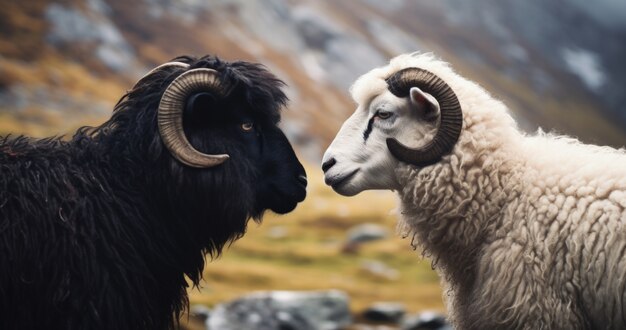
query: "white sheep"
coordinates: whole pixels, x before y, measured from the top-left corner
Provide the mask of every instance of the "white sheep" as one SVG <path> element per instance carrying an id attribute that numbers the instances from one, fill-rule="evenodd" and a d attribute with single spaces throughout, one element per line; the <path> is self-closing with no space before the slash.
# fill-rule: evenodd
<path id="1" fill-rule="evenodd" d="M 541 133 L 530 136 L 520 131 L 505 106 L 476 84 L 457 75 L 446 63 L 426 53 L 397 56 L 386 66 L 372 70 L 358 79 L 350 90 L 359 107 L 344 124 L 324 156 L 323 165 L 326 183 L 340 194 L 351 196 L 368 189 L 390 189 L 399 194 L 401 219 L 398 226 L 404 235 L 411 236 L 432 259 L 446 289 L 446 302 L 452 322 L 460 329 L 626 329 L 626 154 L 624 150 L 581 144 L 577 139 Z"/>

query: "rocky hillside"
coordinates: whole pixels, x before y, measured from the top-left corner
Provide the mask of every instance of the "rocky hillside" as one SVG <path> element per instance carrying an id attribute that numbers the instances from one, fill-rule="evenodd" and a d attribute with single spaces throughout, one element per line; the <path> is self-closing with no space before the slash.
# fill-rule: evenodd
<path id="1" fill-rule="evenodd" d="M 285 113 L 284 128 L 300 154 L 308 159 L 309 197 L 293 213 L 280 217 L 269 214 L 261 227 L 254 227 L 218 261 L 205 269 L 203 287 L 190 289 L 190 303 L 214 307 L 256 290 L 340 290 L 349 294 L 351 312 L 355 320 L 375 302 L 400 302 L 410 314 L 429 309 L 443 311 L 439 281 L 428 260 L 420 259 L 405 240 L 390 234 L 367 244 L 350 244 L 352 230 L 364 224 L 376 224 L 392 234 L 397 216 L 389 212 L 396 203 L 393 195 L 376 191 L 345 199 L 324 186 L 318 165 L 321 154 L 354 106 L 346 92 L 354 78 L 400 53 L 431 50 L 452 64 L 460 73 L 483 84 L 490 92 L 510 105 L 522 128 L 533 132 L 538 126 L 581 137 L 584 141 L 622 146 L 626 143 L 626 4 L 623 0 L 559 0 L 551 1 L 529 0 L 382 0 L 321 1 L 317 0 L 56 0 L 5 0 L 0 7 L 0 136 L 8 133 L 36 135 L 69 134 L 79 126 L 98 124 L 108 117 L 116 101 L 145 71 L 180 54 L 216 54 L 227 60 L 240 59 L 264 63 L 289 85 L 290 109 Z"/>
<path id="2" fill-rule="evenodd" d="M 401 0 L 385 1 L 366 0 L 344 1 L 283 0 L 250 1 L 238 0 L 203 1 L 145 0 L 134 1 L 108 0 L 9 1 L 0 8 L 0 108 L 0 132 L 28 133 L 38 135 L 71 131 L 79 125 L 97 123 L 107 116 L 116 100 L 134 81 L 151 67 L 179 54 L 217 54 L 226 60 L 245 59 L 264 63 L 290 85 L 291 109 L 286 115 L 285 128 L 307 159 L 318 160 L 322 151 L 354 106 L 346 93 L 350 83 L 359 75 L 399 53 L 416 51 L 433 51 L 453 64 L 458 71 L 483 85 L 495 95 L 508 103 L 525 129 L 534 130 L 539 126 L 578 136 L 587 141 L 622 146 L 625 140 L 626 114 L 626 66 L 622 60 L 626 55 L 626 9 L 620 0 L 602 0 L 590 4 L 580 0 L 542 1 L 480 0 L 470 2 L 459 0 L 423 1 L 418 2 Z"/>

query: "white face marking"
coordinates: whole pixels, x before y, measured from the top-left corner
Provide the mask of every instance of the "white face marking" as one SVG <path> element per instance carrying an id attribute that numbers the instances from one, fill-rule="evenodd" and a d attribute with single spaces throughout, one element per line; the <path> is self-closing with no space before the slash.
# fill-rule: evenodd
<path id="1" fill-rule="evenodd" d="M 323 167 L 325 171 L 325 182 L 337 192 L 343 195 L 350 196 L 355 195 L 364 190 L 375 189 L 396 190 L 400 188 L 395 173 L 399 161 L 389 153 L 386 143 L 387 138 L 395 138 L 404 144 L 410 146 L 418 146 L 420 140 L 425 134 L 434 129 L 436 123 L 431 120 L 424 120 L 433 115 L 431 110 L 426 110 L 424 104 L 419 103 L 411 97 L 398 98 L 387 90 L 365 104 L 360 104 L 352 115 L 346 121 L 325 153 L 323 159 Z M 431 102 L 429 94 L 420 93 L 428 97 L 421 98 Z M 435 118 L 437 114 L 438 105 L 436 105 Z"/>

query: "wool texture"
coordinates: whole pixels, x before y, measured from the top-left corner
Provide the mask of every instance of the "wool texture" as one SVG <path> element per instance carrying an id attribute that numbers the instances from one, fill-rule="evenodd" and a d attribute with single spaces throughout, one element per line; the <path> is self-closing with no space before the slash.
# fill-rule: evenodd
<path id="1" fill-rule="evenodd" d="M 434 267 L 441 275 L 446 291 L 446 302 L 452 322 L 459 329 L 625 329 L 626 323 L 626 154 L 623 150 L 584 144 L 573 138 L 540 132 L 529 136 L 518 129 L 506 106 L 476 84 L 458 75 L 445 63 L 428 54 L 420 55 L 413 54 L 396 57 L 387 67 L 376 69 L 356 82 L 352 90 L 355 99 L 365 100 L 384 86 L 380 82 L 392 73 L 406 67 L 416 67 L 426 69 L 441 77 L 455 92 L 461 104 L 464 120 L 461 136 L 452 152 L 435 165 L 419 168 L 403 163 L 395 170 L 402 188 L 399 192 L 401 218 L 398 229 L 433 260 Z"/>
<path id="2" fill-rule="evenodd" d="M 188 304 L 187 287 L 199 285 L 207 254 L 211 259 L 219 256 L 223 248 L 244 235 L 248 219 L 260 220 L 265 209 L 288 213 L 305 195 L 304 171 L 287 139 L 276 125 L 287 99 L 281 88 L 284 84 L 260 65 L 243 62 L 228 63 L 212 56 L 198 58 L 185 56 L 173 60 L 190 64 L 189 69 L 204 67 L 216 70 L 235 87 L 226 99 L 186 115 L 185 129 L 191 144 L 201 152 L 230 155 L 230 160 L 216 167 L 201 169 L 188 167 L 179 162 L 166 150 L 157 128 L 157 109 L 163 90 L 185 70 L 180 67 L 169 67 L 156 71 L 133 87 L 117 104 L 111 118 L 100 126 L 80 128 L 69 141 L 58 137 L 38 139 L 21 136 L 0 137 L 0 329 L 175 329 L 180 315 Z M 255 130 L 248 134 L 241 131 L 241 122 L 254 122 Z"/>

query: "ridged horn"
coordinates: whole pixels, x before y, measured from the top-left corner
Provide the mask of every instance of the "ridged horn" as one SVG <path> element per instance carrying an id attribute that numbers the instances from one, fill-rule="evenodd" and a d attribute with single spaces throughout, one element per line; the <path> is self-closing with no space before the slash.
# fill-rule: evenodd
<path id="1" fill-rule="evenodd" d="M 431 72 L 423 69 L 415 68 L 405 68 L 386 79 L 390 92 L 399 97 L 409 97 L 410 87 L 418 87 L 423 91 L 432 95 L 438 102 L 440 106 L 440 121 L 438 129 L 432 140 L 423 147 L 416 149 L 405 146 L 394 138 L 389 138 L 385 141 L 392 155 L 401 161 L 420 167 L 431 165 L 439 161 L 445 155 L 451 152 L 459 138 L 462 129 L 463 119 L 461 107 L 457 97 L 453 90 L 440 78 Z"/>
<path id="2" fill-rule="evenodd" d="M 165 91 L 160 101 L 158 112 L 158 126 L 161 137 L 166 147 L 175 158 L 182 163 L 191 167 L 200 168 L 206 168 L 216 166 L 229 159 L 229 155 L 225 154 L 212 155 L 203 153 L 195 149 L 189 142 L 185 135 L 183 128 L 183 112 L 187 100 L 192 94 L 200 92 L 210 92 L 218 98 L 225 96 L 227 92 L 226 86 L 220 80 L 216 70 L 205 68 L 198 68 L 185 72 L 172 81 Z"/>

